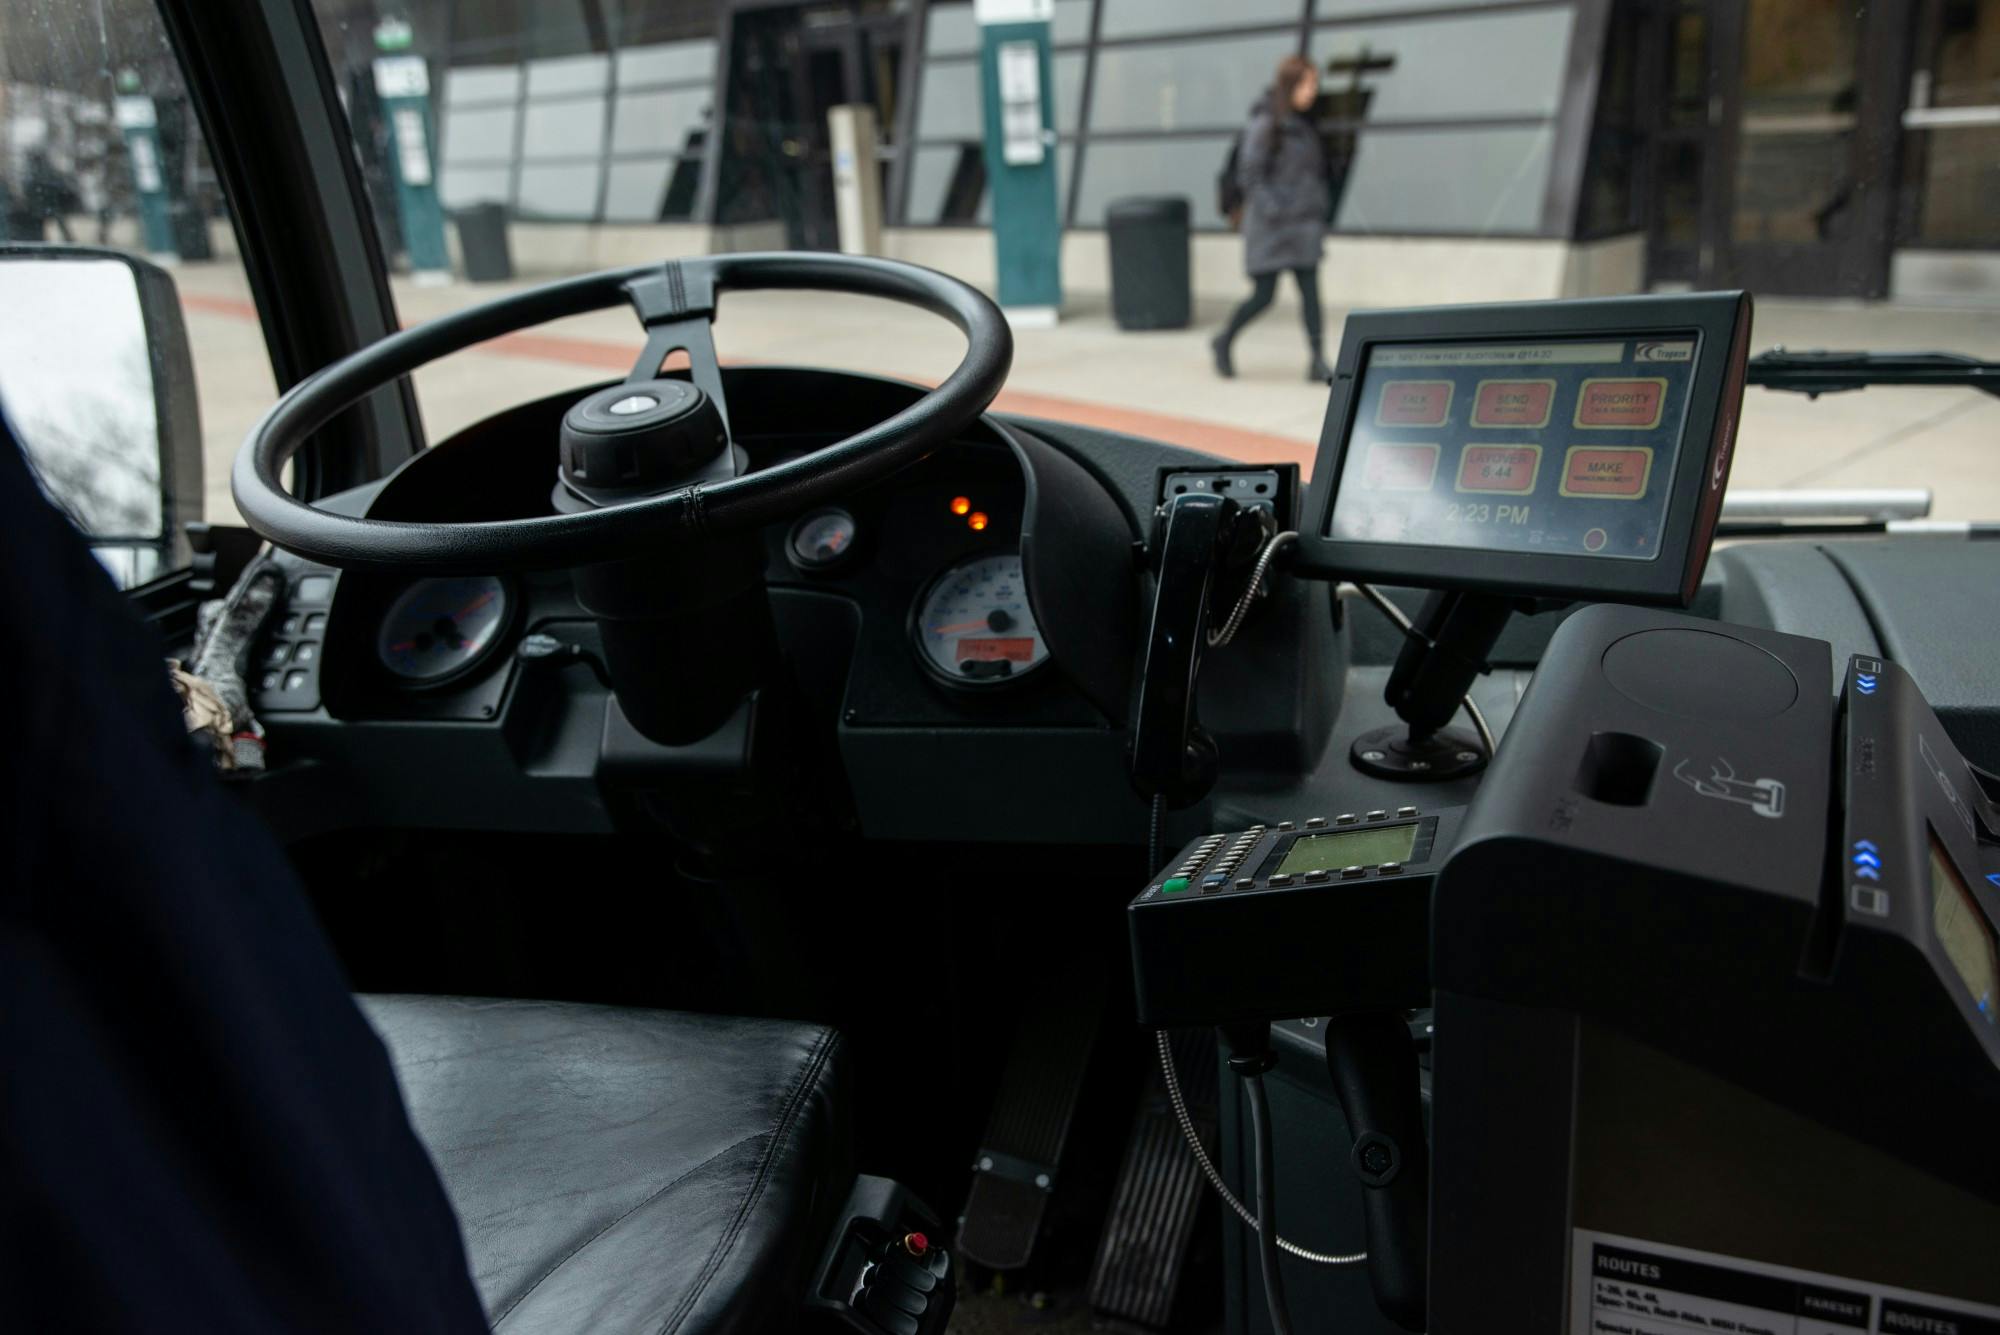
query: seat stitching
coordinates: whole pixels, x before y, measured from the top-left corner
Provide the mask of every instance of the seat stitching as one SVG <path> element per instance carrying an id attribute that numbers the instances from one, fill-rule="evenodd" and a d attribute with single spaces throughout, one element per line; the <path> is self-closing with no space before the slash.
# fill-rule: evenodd
<path id="1" fill-rule="evenodd" d="M 731 1252 L 759 1199 L 780 1150 L 788 1141 L 798 1113 L 814 1087 L 832 1049 L 836 1036 L 833 1030 L 825 1029 L 770 1133 L 771 1138 L 755 1179 L 729 1228 L 718 1242 L 690 1289 L 660 1329 L 660 1335 L 670 1335 L 679 1328 Z"/>
<path id="2" fill-rule="evenodd" d="M 560 1268 L 634 1214 L 644 1209 L 667 1192 L 680 1185 L 718 1160 L 758 1137 L 761 1133 L 750 1133 L 731 1143 L 662 1186 L 603 1226 L 556 1261 L 510 1304 L 492 1320 L 495 1330 L 537 1289 Z"/>

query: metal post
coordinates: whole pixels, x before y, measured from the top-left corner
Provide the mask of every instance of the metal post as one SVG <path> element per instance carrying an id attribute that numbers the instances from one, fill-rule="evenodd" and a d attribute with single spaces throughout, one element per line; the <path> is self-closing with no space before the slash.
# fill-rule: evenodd
<path id="1" fill-rule="evenodd" d="M 383 53 L 373 63 L 375 85 L 389 129 L 389 162 L 396 186 L 397 206 L 410 267 L 415 281 L 428 285 L 448 283 L 450 274 L 441 203 L 438 195 L 432 146 L 428 64 L 423 57 L 408 52 L 409 24 L 385 20 L 375 31 L 376 45 Z"/>
<path id="2" fill-rule="evenodd" d="M 138 91 L 135 75 L 120 78 L 120 93 L 115 102 L 116 120 L 124 140 L 131 169 L 143 245 L 148 253 L 168 264 L 179 261 L 171 220 L 158 127 L 157 109 L 153 97 Z"/>
<path id="3" fill-rule="evenodd" d="M 1058 214 L 1051 44 L 1052 0 L 975 0 L 975 12 L 981 28 L 985 158 L 992 199 L 999 304 L 1015 325 L 1053 325 L 1061 304 L 1060 260 L 1061 224 Z"/>
<path id="4" fill-rule="evenodd" d="M 881 254 L 882 201 L 876 112 L 872 105 L 835 105 L 828 112 L 830 146 L 832 150 L 835 212 L 841 253 L 855 255 Z"/>

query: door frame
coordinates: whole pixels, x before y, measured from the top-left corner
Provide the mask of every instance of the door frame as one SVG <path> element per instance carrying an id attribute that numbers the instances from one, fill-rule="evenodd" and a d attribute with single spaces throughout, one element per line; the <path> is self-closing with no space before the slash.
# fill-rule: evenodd
<path id="1" fill-rule="evenodd" d="M 399 329 L 383 255 L 320 30 L 308 0 L 155 0 L 226 198 L 279 390 L 288 389 L 326 365 Z M 424 438 L 414 392 L 404 377 L 337 415 L 295 459 L 295 487 L 309 500 L 382 477 L 421 448 Z"/>

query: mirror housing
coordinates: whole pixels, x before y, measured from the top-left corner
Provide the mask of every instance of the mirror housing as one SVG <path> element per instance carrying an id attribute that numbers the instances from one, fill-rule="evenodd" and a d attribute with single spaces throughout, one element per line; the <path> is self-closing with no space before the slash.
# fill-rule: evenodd
<path id="1" fill-rule="evenodd" d="M 203 442 L 192 357 L 177 287 L 166 270 L 140 257 L 102 247 L 0 242 L 0 309 L 26 317 L 0 328 L 0 401 L 19 431 L 44 490 L 71 516 L 120 587 L 133 587 L 187 563 L 190 556 L 184 525 L 202 518 L 204 487 Z M 122 279 L 104 266 L 114 266 L 130 280 L 133 302 L 122 301 Z"/>

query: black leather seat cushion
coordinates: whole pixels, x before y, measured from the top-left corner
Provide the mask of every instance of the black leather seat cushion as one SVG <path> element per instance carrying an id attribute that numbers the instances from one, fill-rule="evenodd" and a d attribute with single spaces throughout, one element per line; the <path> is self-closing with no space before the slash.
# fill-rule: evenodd
<path id="1" fill-rule="evenodd" d="M 475 1281 L 494 1327 L 504 1332 L 724 1332 L 788 1329 L 850 1174 L 842 1060 L 832 1031 L 794 1023 L 553 1003 L 375 995 L 360 1000 L 391 1051 L 414 1127 L 428 1146 L 459 1216 Z"/>

